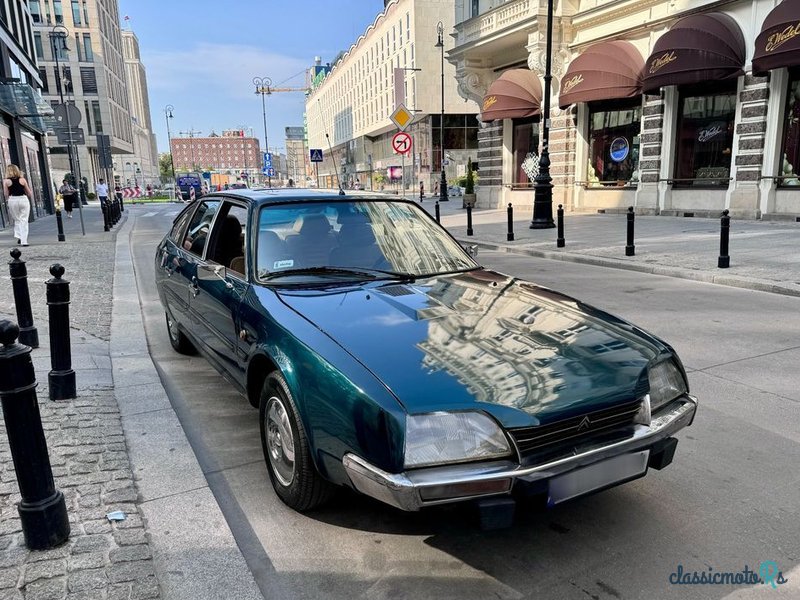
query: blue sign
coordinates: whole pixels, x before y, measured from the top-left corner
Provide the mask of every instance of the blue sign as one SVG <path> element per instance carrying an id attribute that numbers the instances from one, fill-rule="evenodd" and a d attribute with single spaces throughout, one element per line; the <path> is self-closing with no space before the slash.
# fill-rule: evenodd
<path id="1" fill-rule="evenodd" d="M 323 162 L 323 153 L 322 149 L 310 149 L 310 162 Z"/>
<path id="2" fill-rule="evenodd" d="M 263 168 L 266 169 L 271 167 L 272 166 L 271 157 L 271 153 L 267 152 L 266 152 L 264 153 L 263 154 Z"/>
<path id="3" fill-rule="evenodd" d="M 268 177 L 275 177 L 275 169 L 271 167 L 266 169 Z"/>
<path id="4" fill-rule="evenodd" d="M 610 145 L 610 157 L 613 162 L 621 162 L 628 156 L 630 148 L 628 140 L 623 137 L 618 137 L 613 139 Z"/>

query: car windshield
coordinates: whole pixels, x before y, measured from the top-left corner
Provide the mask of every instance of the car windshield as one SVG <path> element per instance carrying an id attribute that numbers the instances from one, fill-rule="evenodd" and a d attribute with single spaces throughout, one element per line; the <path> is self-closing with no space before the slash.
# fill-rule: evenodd
<path id="1" fill-rule="evenodd" d="M 468 270 L 478 266 L 463 249 L 420 208 L 408 202 L 375 200 L 359 201 L 336 200 L 325 202 L 301 202 L 263 207 L 260 213 L 256 265 L 259 278 L 282 281 L 294 277 L 330 277 L 352 279 L 399 277 L 416 277 Z"/>

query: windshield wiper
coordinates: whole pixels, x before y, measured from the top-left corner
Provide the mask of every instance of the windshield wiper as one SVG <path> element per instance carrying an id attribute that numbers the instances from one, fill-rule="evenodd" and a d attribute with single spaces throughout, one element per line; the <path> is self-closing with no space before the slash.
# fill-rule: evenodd
<path id="1" fill-rule="evenodd" d="M 260 275 L 262 279 L 268 280 L 285 276 L 308 275 L 356 275 L 363 278 L 374 279 L 380 278 L 385 279 L 384 275 L 394 279 L 409 281 L 415 281 L 416 275 L 410 273 L 396 272 L 387 270 L 364 268 L 365 269 L 355 268 L 316 266 L 318 267 L 295 268 L 272 272 L 262 272 Z"/>

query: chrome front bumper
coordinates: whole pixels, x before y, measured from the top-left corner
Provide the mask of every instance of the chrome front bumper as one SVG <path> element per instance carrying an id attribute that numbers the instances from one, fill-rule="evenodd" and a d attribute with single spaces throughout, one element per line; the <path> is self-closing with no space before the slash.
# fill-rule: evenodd
<path id="1" fill-rule="evenodd" d="M 698 402 L 693 396 L 685 395 L 675 400 L 653 416 L 650 425 L 635 425 L 629 437 L 612 443 L 579 445 L 569 454 L 547 462 L 530 466 L 524 466 L 509 460 L 425 468 L 396 474 L 386 472 L 353 454 L 346 454 L 343 458 L 343 464 L 355 489 L 364 494 L 406 511 L 416 511 L 425 506 L 460 501 L 476 497 L 475 495 L 432 500 L 423 500 L 424 490 L 453 485 L 511 479 L 512 484 L 515 479 L 523 479 L 530 482 L 547 479 L 612 457 L 646 448 L 670 436 L 693 422 Z"/>

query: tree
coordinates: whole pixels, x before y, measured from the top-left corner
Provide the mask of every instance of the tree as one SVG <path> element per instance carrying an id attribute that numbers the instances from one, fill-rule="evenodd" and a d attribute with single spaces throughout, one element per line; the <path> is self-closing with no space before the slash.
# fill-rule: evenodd
<path id="1" fill-rule="evenodd" d="M 166 152 L 159 155 L 159 166 L 160 176 L 162 180 L 167 181 L 171 180 L 173 178 L 171 158 L 171 153 Z"/>
<path id="2" fill-rule="evenodd" d="M 468 159 L 466 177 L 465 190 L 464 194 L 474 194 L 474 177 L 472 167 L 471 158 Z"/>

